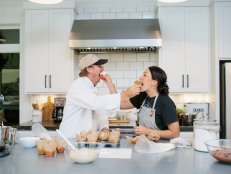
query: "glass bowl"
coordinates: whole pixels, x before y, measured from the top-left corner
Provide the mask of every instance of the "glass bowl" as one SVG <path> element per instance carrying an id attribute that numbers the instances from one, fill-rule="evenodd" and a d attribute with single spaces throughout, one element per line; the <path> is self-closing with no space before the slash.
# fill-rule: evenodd
<path id="1" fill-rule="evenodd" d="M 75 146 L 76 150 L 74 150 L 69 147 L 66 148 L 65 153 L 66 156 L 68 161 L 74 162 L 82 164 L 86 163 L 90 163 L 94 161 L 98 158 L 100 151 L 100 150 L 104 145 L 101 143 L 93 143 L 83 142 L 79 142 L 75 144 Z"/>
<path id="2" fill-rule="evenodd" d="M 210 154 L 216 159 L 220 162 L 224 163 L 231 164 L 231 140 L 225 139 L 218 139 L 216 140 L 210 140 L 205 142 L 205 143 Z"/>

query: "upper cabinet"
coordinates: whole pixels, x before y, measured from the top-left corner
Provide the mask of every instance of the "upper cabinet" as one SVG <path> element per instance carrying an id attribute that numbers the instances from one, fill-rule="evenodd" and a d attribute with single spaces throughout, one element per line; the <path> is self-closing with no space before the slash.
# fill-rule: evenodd
<path id="1" fill-rule="evenodd" d="M 168 83 L 170 88 L 170 92 L 208 92 L 210 84 L 209 70 L 210 44 L 210 26 L 209 7 L 159 7 L 159 14 L 162 36 L 163 45 L 160 52 L 160 66 L 166 71 L 168 79 Z"/>
<path id="2" fill-rule="evenodd" d="M 231 19 L 230 21 L 231 13 L 231 2 L 219 2 L 217 7 L 217 25 L 218 43 L 218 54 L 219 58 L 231 58 L 231 33 L 230 35 L 231 27 Z"/>
<path id="3" fill-rule="evenodd" d="M 73 80 L 73 63 L 71 54 L 72 52 L 68 46 L 69 34 L 70 34 L 74 16 L 74 12 L 73 9 L 51 9 L 49 10 L 26 10 L 25 13 L 25 85 L 26 93 L 65 93 L 68 89 Z"/>

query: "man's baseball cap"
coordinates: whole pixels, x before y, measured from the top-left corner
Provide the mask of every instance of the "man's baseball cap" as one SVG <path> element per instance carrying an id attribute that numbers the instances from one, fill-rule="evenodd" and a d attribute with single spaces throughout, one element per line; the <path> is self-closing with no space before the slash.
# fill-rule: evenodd
<path id="1" fill-rule="evenodd" d="M 108 62 L 108 59 L 101 59 L 96 56 L 97 55 L 91 54 L 89 54 L 87 55 L 81 59 L 79 65 L 79 69 L 82 70 L 87 67 L 93 65 L 102 65 Z"/>

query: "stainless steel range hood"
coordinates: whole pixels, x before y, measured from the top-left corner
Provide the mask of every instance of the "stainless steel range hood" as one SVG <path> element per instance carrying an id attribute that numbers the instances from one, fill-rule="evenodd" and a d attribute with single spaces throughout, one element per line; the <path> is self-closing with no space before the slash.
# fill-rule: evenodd
<path id="1" fill-rule="evenodd" d="M 136 51 L 134 52 L 143 51 L 152 51 L 156 52 L 162 44 L 162 42 L 159 24 L 159 19 L 112 19 L 110 20 L 75 20 L 73 24 L 69 42 L 69 46 L 74 49 L 78 52 L 90 52 L 127 51 Z"/>

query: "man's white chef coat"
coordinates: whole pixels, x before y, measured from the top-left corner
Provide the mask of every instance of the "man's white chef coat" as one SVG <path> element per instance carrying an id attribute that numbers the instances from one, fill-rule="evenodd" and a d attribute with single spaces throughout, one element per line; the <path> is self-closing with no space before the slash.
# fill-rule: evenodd
<path id="1" fill-rule="evenodd" d="M 98 95 L 98 90 L 92 83 L 89 78 L 85 77 L 81 77 L 74 81 L 74 82 L 70 88 L 67 95 L 66 99 L 66 103 L 64 109 L 64 113 L 62 121 L 60 125 L 60 130 L 66 137 L 70 138 L 74 138 L 80 131 L 87 130 L 100 130 L 105 127 L 108 127 L 107 115 L 102 115 L 102 113 L 109 112 L 114 112 L 120 110 L 120 94 L 111 94 L 102 96 Z"/>

